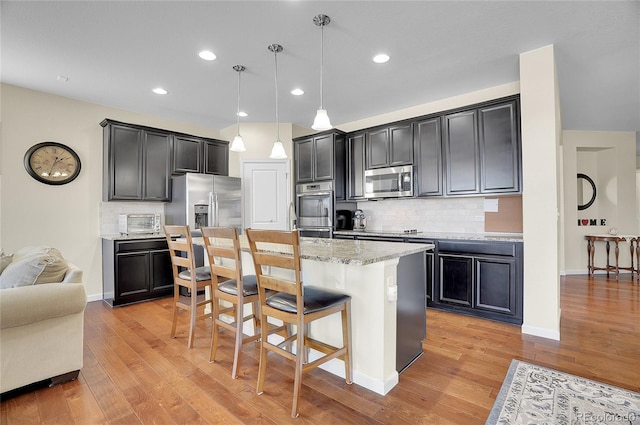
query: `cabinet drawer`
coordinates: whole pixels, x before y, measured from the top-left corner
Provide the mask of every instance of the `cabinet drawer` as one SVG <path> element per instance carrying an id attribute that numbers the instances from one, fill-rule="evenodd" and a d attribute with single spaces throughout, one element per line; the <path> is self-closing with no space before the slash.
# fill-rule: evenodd
<path id="1" fill-rule="evenodd" d="M 115 246 L 115 252 L 119 253 L 135 251 L 140 251 L 161 250 L 168 249 L 166 239 L 162 238 L 163 239 L 127 240 L 129 241 L 116 241 Z"/>
<path id="2" fill-rule="evenodd" d="M 516 248 L 515 243 L 503 242 L 470 242 L 445 240 L 438 242 L 438 252 L 450 252 L 476 254 L 511 256 L 516 256 Z"/>

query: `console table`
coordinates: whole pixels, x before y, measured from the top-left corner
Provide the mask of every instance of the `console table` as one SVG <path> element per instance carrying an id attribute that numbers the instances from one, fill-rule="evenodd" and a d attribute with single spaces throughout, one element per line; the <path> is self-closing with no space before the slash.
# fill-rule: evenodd
<path id="1" fill-rule="evenodd" d="M 635 250 L 636 264 L 640 266 L 640 251 L 639 247 L 640 241 L 640 237 L 608 235 L 586 235 L 588 259 L 588 271 L 591 276 L 595 270 L 605 270 L 608 277 L 610 272 L 614 272 L 617 280 L 620 270 L 628 270 L 633 273 L 636 272 L 640 274 L 640 267 L 634 269 L 634 252 Z M 607 262 L 606 267 L 598 267 L 594 266 L 595 241 L 597 241 L 601 241 L 606 243 Z M 619 243 L 624 242 L 628 243 L 630 252 L 631 263 L 631 267 L 619 267 Z M 610 243 L 614 244 L 615 265 L 610 265 Z"/>

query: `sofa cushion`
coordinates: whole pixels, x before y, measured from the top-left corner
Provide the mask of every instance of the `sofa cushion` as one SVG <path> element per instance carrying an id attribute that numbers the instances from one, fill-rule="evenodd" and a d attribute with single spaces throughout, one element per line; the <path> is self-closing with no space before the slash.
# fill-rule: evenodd
<path id="1" fill-rule="evenodd" d="M 45 254 L 32 254 L 15 259 L 16 255 L 14 253 L 14 260 L 6 268 L 0 276 L 0 289 L 32 285 L 36 284 L 45 283 L 61 282 L 64 278 L 68 267 L 66 260 L 52 253 L 55 255 Z"/>

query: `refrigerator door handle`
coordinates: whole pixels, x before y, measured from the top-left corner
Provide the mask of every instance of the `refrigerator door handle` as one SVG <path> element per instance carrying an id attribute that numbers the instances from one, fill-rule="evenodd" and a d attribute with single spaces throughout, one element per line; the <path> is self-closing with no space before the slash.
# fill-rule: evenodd
<path id="1" fill-rule="evenodd" d="M 214 226 L 214 216 L 215 208 L 214 204 L 215 200 L 214 199 L 213 192 L 209 192 L 208 195 L 208 218 L 207 222 L 208 226 Z"/>
<path id="2" fill-rule="evenodd" d="M 217 192 L 212 194 L 213 204 L 213 210 L 214 214 L 213 219 L 213 224 L 216 228 L 220 226 L 219 213 L 219 207 L 218 196 Z"/>

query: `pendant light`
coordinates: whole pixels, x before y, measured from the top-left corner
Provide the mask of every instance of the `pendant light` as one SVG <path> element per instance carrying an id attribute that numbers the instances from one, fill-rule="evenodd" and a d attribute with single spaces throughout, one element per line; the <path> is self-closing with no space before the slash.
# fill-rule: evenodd
<path id="1" fill-rule="evenodd" d="M 242 152 L 246 151 L 246 148 L 243 139 L 240 134 L 240 125 L 239 121 L 240 115 L 240 94 L 241 76 L 241 72 L 245 71 L 246 68 L 242 65 L 236 65 L 232 68 L 238 73 L 238 77 L 237 114 L 237 134 L 234 138 L 230 147 L 230 150 L 236 152 Z"/>
<path id="2" fill-rule="evenodd" d="M 272 44 L 268 46 L 268 50 L 274 53 L 275 75 L 275 96 L 276 114 L 277 136 L 276 140 L 274 143 L 270 156 L 270 158 L 275 159 L 283 159 L 287 158 L 287 156 L 283 144 L 280 139 L 279 128 L 278 103 L 278 88 L 277 57 L 277 53 L 282 52 L 284 48 L 278 44 Z"/>
<path id="3" fill-rule="evenodd" d="M 319 14 L 313 18 L 314 24 L 321 27 L 321 56 L 320 79 L 320 107 L 317 111 L 312 127 L 312 129 L 321 131 L 330 129 L 333 127 L 330 122 L 327 112 L 324 108 L 323 103 L 323 67 L 324 35 L 324 27 L 330 23 L 330 17 L 323 14 Z"/>

